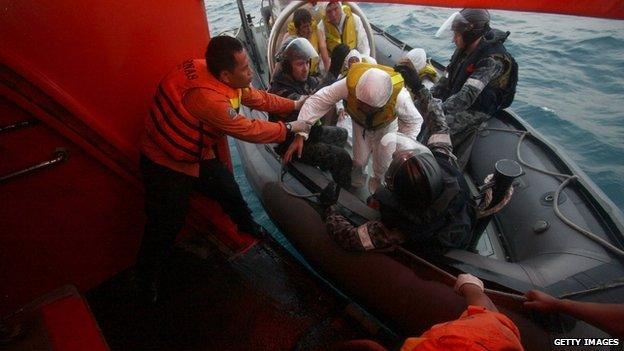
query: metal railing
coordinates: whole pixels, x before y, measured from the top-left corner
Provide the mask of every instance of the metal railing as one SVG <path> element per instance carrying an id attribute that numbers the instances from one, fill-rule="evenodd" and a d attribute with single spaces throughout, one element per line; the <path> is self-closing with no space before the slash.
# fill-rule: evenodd
<path id="1" fill-rule="evenodd" d="M 21 170 L 10 173 L 6 175 L 0 176 L 0 183 L 2 183 L 18 176 L 30 173 L 41 169 L 48 168 L 55 165 L 65 161 L 69 158 L 69 151 L 65 148 L 60 147 L 55 149 L 52 156 L 53 158 L 34 165 Z"/>
<path id="2" fill-rule="evenodd" d="M 1 126 L 0 127 L 0 134 L 9 132 L 17 130 L 23 128 L 36 125 L 40 123 L 38 119 L 29 119 L 27 120 L 20 121 L 9 125 Z"/>

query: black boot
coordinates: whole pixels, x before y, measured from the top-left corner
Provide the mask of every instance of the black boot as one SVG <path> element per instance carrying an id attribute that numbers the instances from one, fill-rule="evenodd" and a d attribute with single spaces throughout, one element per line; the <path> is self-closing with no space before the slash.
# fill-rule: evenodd
<path id="1" fill-rule="evenodd" d="M 331 181 L 320 193 L 319 200 L 322 206 L 326 208 L 336 204 L 338 200 L 340 192 L 340 187 L 336 182 Z"/>

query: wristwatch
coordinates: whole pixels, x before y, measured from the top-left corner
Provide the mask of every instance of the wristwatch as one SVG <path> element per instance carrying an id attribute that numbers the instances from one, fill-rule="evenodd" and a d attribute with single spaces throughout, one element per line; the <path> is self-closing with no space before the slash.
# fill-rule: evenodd
<path id="1" fill-rule="evenodd" d="M 286 122 L 285 125 L 286 128 L 288 132 L 292 132 L 292 126 L 290 122 Z"/>

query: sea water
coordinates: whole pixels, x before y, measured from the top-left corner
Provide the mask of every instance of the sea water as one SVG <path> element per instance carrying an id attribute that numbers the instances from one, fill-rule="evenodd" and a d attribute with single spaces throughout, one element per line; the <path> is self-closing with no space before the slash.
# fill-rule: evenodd
<path id="1" fill-rule="evenodd" d="M 512 32 L 506 43 L 507 50 L 513 54 L 519 64 L 519 81 L 515 100 L 511 108 L 574 161 L 620 209 L 624 211 L 624 189 L 621 185 L 624 173 L 624 21 L 560 15 L 527 13 L 493 10 L 491 14 L 491 27 Z M 456 9 L 450 9 L 405 5 L 360 3 L 360 6 L 371 22 L 411 46 L 425 48 L 429 57 L 447 65 L 454 48 L 450 38 L 441 39 L 434 36 L 439 27 Z M 236 3 L 228 1 L 206 1 L 206 8 L 211 36 L 226 30 L 238 27 L 240 19 Z M 235 176 L 258 221 L 272 231 L 276 230 L 246 181 L 236 149 L 231 146 L 235 169 Z M 254 23 L 260 21 L 260 1 L 244 1 L 245 9 L 254 17 Z"/>

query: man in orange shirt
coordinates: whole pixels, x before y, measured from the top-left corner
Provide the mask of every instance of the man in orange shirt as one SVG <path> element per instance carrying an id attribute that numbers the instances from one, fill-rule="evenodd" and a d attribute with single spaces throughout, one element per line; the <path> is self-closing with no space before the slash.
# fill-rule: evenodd
<path id="1" fill-rule="evenodd" d="M 489 297 L 484 292 L 483 282 L 475 276 L 468 274 L 459 274 L 455 286 L 455 291 L 466 299 L 467 308 L 458 319 L 444 323 L 437 324 L 433 326 L 419 337 L 413 337 L 405 339 L 400 351 L 456 351 L 484 350 L 495 351 L 520 351 L 524 350 L 520 340 L 520 334 L 516 325 L 507 317 L 500 313 Z M 383 351 L 388 349 L 371 340 L 354 340 L 338 346 L 335 350 L 344 351 L 350 350 L 373 351 Z"/>
<path id="2" fill-rule="evenodd" d="M 231 172 L 216 157 L 214 147 L 228 135 L 248 142 L 263 143 L 283 142 L 289 132 L 309 132 L 309 124 L 298 121 L 288 123 L 249 119 L 237 113 L 240 104 L 259 110 L 286 115 L 302 107 L 305 97 L 294 101 L 251 88 L 252 73 L 246 53 L 242 45 L 237 39 L 220 35 L 209 42 L 204 60 L 187 60 L 170 72 L 159 85 L 145 125 L 145 132 L 142 144 L 141 169 L 146 191 L 146 210 L 147 220 L 137 262 L 140 288 L 146 300 L 155 301 L 157 281 L 164 262 L 172 249 L 175 237 L 184 225 L 190 195 L 193 190 L 218 201 L 241 230 L 255 236 L 262 236 L 262 229 L 253 219 L 250 211 Z"/>

